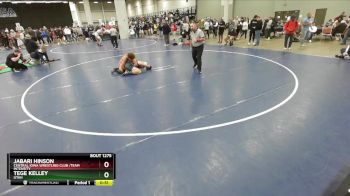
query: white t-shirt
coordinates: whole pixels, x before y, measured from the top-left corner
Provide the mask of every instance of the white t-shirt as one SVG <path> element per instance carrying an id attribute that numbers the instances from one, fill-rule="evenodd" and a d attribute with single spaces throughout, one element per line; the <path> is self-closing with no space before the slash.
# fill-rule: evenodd
<path id="1" fill-rule="evenodd" d="M 267 23 L 266 27 L 267 29 L 271 29 L 272 23 L 273 21 L 270 19 Z"/>
<path id="2" fill-rule="evenodd" d="M 69 28 L 65 28 L 64 31 L 65 36 L 66 35 L 70 35 L 71 34 L 71 30 Z"/>
<path id="3" fill-rule="evenodd" d="M 249 25 L 247 21 L 244 21 L 242 25 L 242 30 L 248 30 L 248 25 Z"/>
<path id="4" fill-rule="evenodd" d="M 207 20 L 204 24 L 204 30 L 209 30 L 210 24 Z"/>
<path id="5" fill-rule="evenodd" d="M 24 33 L 21 32 L 19 38 L 23 40 L 24 40 L 25 36 L 24 37 Z"/>
<path id="6" fill-rule="evenodd" d="M 18 26 L 17 28 L 16 26 L 16 31 L 24 31 L 24 28 L 22 26 Z"/>
<path id="7" fill-rule="evenodd" d="M 187 23 L 183 23 L 183 30 L 188 32 L 189 30 L 189 24 Z"/>

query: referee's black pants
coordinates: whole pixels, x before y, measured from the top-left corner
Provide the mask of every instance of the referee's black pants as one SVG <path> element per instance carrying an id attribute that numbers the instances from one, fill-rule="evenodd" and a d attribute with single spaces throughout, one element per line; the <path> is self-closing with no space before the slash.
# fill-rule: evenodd
<path id="1" fill-rule="evenodd" d="M 117 36 L 110 36 L 111 42 L 114 48 L 118 48 Z"/>
<path id="2" fill-rule="evenodd" d="M 194 61 L 194 64 L 197 65 L 197 69 L 200 71 L 201 71 L 202 63 L 202 56 L 204 48 L 204 44 L 201 45 L 197 47 L 192 47 L 192 57 Z"/>

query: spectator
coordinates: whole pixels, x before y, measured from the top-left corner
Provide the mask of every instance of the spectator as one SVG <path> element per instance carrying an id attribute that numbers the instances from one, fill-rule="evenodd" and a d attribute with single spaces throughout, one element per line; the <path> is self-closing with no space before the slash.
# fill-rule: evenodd
<path id="1" fill-rule="evenodd" d="M 249 45 L 255 41 L 255 31 L 257 27 L 257 22 L 258 24 L 257 17 L 259 16 L 255 15 L 251 21 L 249 27 L 250 27 L 249 30 L 250 30 L 249 35 L 249 40 L 248 45 Z"/>
<path id="2" fill-rule="evenodd" d="M 260 42 L 261 32 L 262 34 L 263 23 L 261 18 L 259 17 L 261 16 L 257 16 L 256 19 L 257 21 L 255 31 L 255 39 L 256 37 L 254 44 L 252 45 L 256 46 L 259 46 Z"/>
<path id="3" fill-rule="evenodd" d="M 332 36 L 335 37 L 337 33 L 338 34 L 342 34 L 342 37 L 345 30 L 347 27 L 346 21 L 344 20 L 342 20 L 337 26 L 333 28 L 332 32 Z"/>
<path id="4" fill-rule="evenodd" d="M 244 19 L 243 23 L 242 24 L 242 30 L 240 38 L 241 37 L 244 35 L 246 40 L 247 36 L 247 34 L 249 26 L 248 21 Z"/>
<path id="5" fill-rule="evenodd" d="M 313 22 L 312 16 L 311 13 L 307 13 L 307 17 L 303 20 L 302 27 L 302 32 L 300 42 L 301 46 L 305 46 L 304 42 L 307 40 L 310 35 L 309 29 L 311 26 Z"/>
<path id="6" fill-rule="evenodd" d="M 343 38 L 341 42 L 341 45 L 346 45 L 346 42 L 348 38 L 350 35 L 350 26 L 349 26 L 345 29 Z"/>
<path id="7" fill-rule="evenodd" d="M 210 24 L 208 20 L 207 19 L 204 23 L 204 30 L 205 34 L 207 34 L 209 40 L 210 30 Z"/>
<path id="8" fill-rule="evenodd" d="M 213 25 L 213 30 L 214 38 L 218 37 L 217 36 L 218 26 L 218 21 L 215 19 L 214 18 Z"/>
<path id="9" fill-rule="evenodd" d="M 71 42 L 72 40 L 72 33 L 71 29 L 66 26 L 63 31 L 64 33 L 65 38 L 67 42 Z"/>
<path id="10" fill-rule="evenodd" d="M 273 23 L 272 17 L 270 17 L 269 16 L 268 21 L 266 25 L 265 32 L 264 34 L 266 39 L 269 40 L 270 40 L 271 34 L 272 23 Z"/>
<path id="11" fill-rule="evenodd" d="M 228 29 L 228 34 L 224 41 L 225 41 L 225 45 L 228 45 L 228 42 L 231 47 L 233 44 L 234 39 L 236 35 L 236 30 L 235 32 L 234 25 L 231 23 L 233 22 L 231 22 Z"/>
<path id="12" fill-rule="evenodd" d="M 189 32 L 190 34 L 189 29 L 189 25 L 186 20 L 182 25 L 182 28 L 184 33 L 187 39 L 188 37 L 189 39 Z"/>
<path id="13" fill-rule="evenodd" d="M 314 21 L 309 29 L 310 37 L 309 35 L 308 39 L 311 44 L 313 36 L 317 31 L 317 27 L 315 22 Z"/>
<path id="14" fill-rule="evenodd" d="M 294 15 L 292 15 L 290 20 L 284 25 L 285 37 L 284 45 L 284 49 L 291 49 L 292 42 L 296 31 L 297 31 L 298 27 L 298 22 L 296 20 L 296 16 Z"/>
<path id="15" fill-rule="evenodd" d="M 156 35 L 158 34 L 158 25 L 159 24 L 155 23 L 153 25 L 153 34 Z"/>
<path id="16" fill-rule="evenodd" d="M 170 42 L 169 39 L 170 39 L 169 35 L 171 31 L 170 27 L 167 22 L 164 22 L 163 25 L 163 34 L 165 42 L 165 46 L 169 46 Z"/>
<path id="17" fill-rule="evenodd" d="M 17 48 L 16 32 L 12 29 L 11 29 L 8 35 L 9 44 L 10 48 Z"/>
<path id="18" fill-rule="evenodd" d="M 340 15 L 334 18 L 334 21 L 341 21 L 345 18 L 343 17 L 346 17 L 345 12 L 342 12 Z"/>
<path id="19" fill-rule="evenodd" d="M 223 36 L 225 28 L 225 24 L 226 25 L 223 19 L 222 18 L 218 24 L 219 26 L 218 30 L 219 28 L 219 39 L 218 43 L 222 43 L 223 41 Z"/>
<path id="20" fill-rule="evenodd" d="M 47 44 L 48 46 L 48 35 L 45 33 L 47 32 L 42 29 L 40 29 L 41 34 L 41 38 L 46 46 Z"/>
<path id="21" fill-rule="evenodd" d="M 242 19 L 237 19 L 237 26 L 236 33 L 238 40 L 239 38 L 238 36 L 239 34 L 242 30 Z"/>
<path id="22" fill-rule="evenodd" d="M 17 45 L 19 49 L 22 49 L 24 46 L 23 39 L 24 41 L 24 35 L 23 31 L 17 31 L 16 36 L 17 41 Z"/>

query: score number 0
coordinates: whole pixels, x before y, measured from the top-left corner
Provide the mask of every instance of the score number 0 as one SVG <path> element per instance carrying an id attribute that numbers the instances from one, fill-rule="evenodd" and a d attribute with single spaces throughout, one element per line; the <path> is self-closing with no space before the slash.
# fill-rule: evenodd
<path id="1" fill-rule="evenodd" d="M 103 166 L 106 168 L 110 167 L 109 166 L 109 162 L 105 161 L 107 162 L 104 162 Z M 109 172 L 105 172 L 104 175 L 105 178 L 108 178 L 109 176 Z"/>

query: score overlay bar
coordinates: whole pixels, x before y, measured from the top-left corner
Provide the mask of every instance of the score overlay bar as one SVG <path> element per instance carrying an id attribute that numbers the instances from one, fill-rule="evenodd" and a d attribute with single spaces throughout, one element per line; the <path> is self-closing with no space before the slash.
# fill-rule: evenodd
<path id="1" fill-rule="evenodd" d="M 7 177 L 11 182 L 12 185 L 90 185 L 109 186 L 113 185 L 113 181 L 116 177 L 115 161 L 116 157 L 114 153 L 37 153 L 9 153 L 7 156 Z"/>

